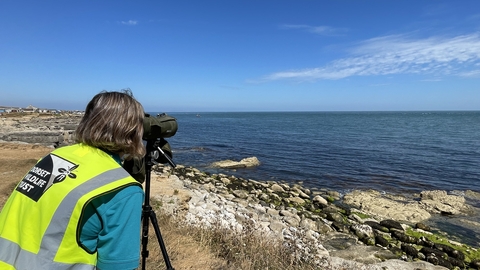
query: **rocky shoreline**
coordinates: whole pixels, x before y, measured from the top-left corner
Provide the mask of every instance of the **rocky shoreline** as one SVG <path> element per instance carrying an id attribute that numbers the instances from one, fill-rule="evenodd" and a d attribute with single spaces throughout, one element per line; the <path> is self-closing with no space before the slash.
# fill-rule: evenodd
<path id="1" fill-rule="evenodd" d="M 338 192 L 325 190 L 310 190 L 298 185 L 292 185 L 270 181 L 266 182 L 258 181 L 219 174 L 209 174 L 190 167 L 178 166 L 174 169 L 160 165 L 152 170 L 158 175 L 174 182 L 178 181 L 178 188 L 182 187 L 190 191 L 188 198 L 183 201 L 178 201 L 175 196 L 151 196 L 163 202 L 163 208 L 172 215 L 184 217 L 186 223 L 205 227 L 219 226 L 240 232 L 247 229 L 260 235 L 273 237 L 288 245 L 295 245 L 298 251 L 297 255 L 315 261 L 322 270 L 333 266 L 351 269 L 480 269 L 480 262 L 476 260 L 479 254 L 479 250 L 448 239 L 440 234 L 431 232 L 431 228 L 421 222 L 444 210 L 460 215 L 465 214 L 472 210 L 472 206 L 465 204 L 463 196 L 449 195 L 442 191 L 423 191 L 420 202 L 409 201 L 405 198 L 384 196 L 375 191 L 356 191 L 346 195 L 342 198 Z M 380 211 L 374 211 L 374 205 L 385 208 Z M 393 208 L 390 215 L 386 208 Z M 395 220 L 395 216 L 404 218 Z"/>
<path id="2" fill-rule="evenodd" d="M 321 269 L 480 269 L 480 252 L 475 248 L 452 240 L 443 232 L 430 228 L 425 222 L 435 216 L 443 215 L 454 216 L 467 216 L 478 212 L 477 208 L 467 203 L 467 199 L 479 200 L 480 194 L 468 191 L 461 194 L 449 194 L 441 190 L 426 191 L 409 197 L 381 193 L 377 191 L 354 191 L 344 195 L 332 190 L 310 190 L 300 185 L 267 181 L 259 181 L 220 174 L 210 174 L 191 167 L 179 166 L 174 169 L 167 166 L 159 165 L 154 167 L 155 180 L 164 178 L 177 185 L 179 190 L 183 190 L 189 195 L 182 199 L 175 195 L 151 194 L 157 199 L 163 202 L 163 209 L 172 215 L 182 217 L 186 223 L 201 226 L 220 226 L 237 231 L 248 229 L 259 234 L 277 239 L 286 245 L 295 245 L 297 251 L 296 256 L 315 261 Z M 0 140 L 40 144 L 55 147 L 72 143 L 73 132 L 80 119 L 79 115 L 61 115 L 51 116 L 28 115 L 20 117 L 1 117 Z M 229 161 L 230 166 L 241 168 L 249 165 L 233 164 Z M 480 226 L 474 222 L 472 226 Z"/>

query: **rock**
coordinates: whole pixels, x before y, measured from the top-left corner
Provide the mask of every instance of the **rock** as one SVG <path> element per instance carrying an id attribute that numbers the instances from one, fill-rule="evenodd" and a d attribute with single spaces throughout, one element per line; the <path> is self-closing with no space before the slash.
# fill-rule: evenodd
<path id="1" fill-rule="evenodd" d="M 327 219 L 331 221 L 333 221 L 339 223 L 343 223 L 344 221 L 344 216 L 337 212 L 328 212 L 327 215 Z"/>
<path id="2" fill-rule="evenodd" d="M 215 162 L 211 164 L 212 167 L 221 168 L 231 169 L 242 168 L 254 167 L 260 165 L 260 164 L 259 160 L 255 157 L 248 157 L 250 158 L 245 158 L 239 161 L 226 160 L 222 161 Z"/>
<path id="3" fill-rule="evenodd" d="M 280 234 L 285 227 L 286 229 L 286 225 L 283 223 L 279 221 L 272 221 L 269 226 L 270 229 L 278 234 Z"/>
<path id="4" fill-rule="evenodd" d="M 480 200 L 480 192 L 470 191 L 472 190 L 469 190 L 465 191 L 465 197 L 473 199 Z"/>
<path id="5" fill-rule="evenodd" d="M 308 230 L 312 230 L 317 231 L 318 229 L 317 222 L 314 221 L 308 218 L 304 218 L 300 221 L 299 226 L 301 227 Z"/>
<path id="6" fill-rule="evenodd" d="M 322 207 L 322 208 L 328 206 L 328 203 L 326 199 L 319 195 L 316 195 L 312 200 L 314 203 Z"/>
<path id="7" fill-rule="evenodd" d="M 389 243 L 385 238 L 380 235 L 376 235 L 375 238 L 375 243 L 383 247 L 388 247 Z"/>
<path id="8" fill-rule="evenodd" d="M 448 254 L 449 255 L 453 254 L 455 250 L 455 249 L 449 246 L 443 244 L 437 243 L 434 246 L 435 248 Z"/>
<path id="9" fill-rule="evenodd" d="M 453 250 L 449 255 L 454 258 L 459 260 L 464 261 L 465 259 L 465 254 L 461 251 L 457 250 Z"/>
<path id="10" fill-rule="evenodd" d="M 413 246 L 402 243 L 401 246 L 401 248 L 405 253 L 413 258 L 417 258 L 419 253 L 417 249 L 414 247 Z"/>
<path id="11" fill-rule="evenodd" d="M 461 196 L 455 195 L 448 195 L 446 191 L 440 190 L 434 190 L 430 191 L 422 191 L 420 195 L 421 199 L 421 204 L 423 204 L 428 211 L 435 213 L 439 213 L 449 215 L 456 215 L 462 213 L 467 213 L 471 211 L 471 209 L 465 202 L 465 198 Z"/>
<path id="12" fill-rule="evenodd" d="M 348 226 L 344 224 L 339 222 L 334 221 L 332 222 L 332 226 L 336 231 L 340 232 L 347 233 L 349 232 L 349 228 Z"/>
<path id="13" fill-rule="evenodd" d="M 441 258 L 446 258 L 447 256 L 448 255 L 444 252 L 437 249 L 425 247 L 422 247 L 420 250 L 420 252 L 424 254 L 427 258 L 432 255 L 434 255 L 434 257 Z"/>
<path id="14" fill-rule="evenodd" d="M 399 231 L 395 230 L 392 232 L 392 236 L 396 238 L 402 242 L 405 243 L 412 244 L 416 244 L 420 242 L 418 238 L 411 236 L 405 234 Z"/>
<path id="15" fill-rule="evenodd" d="M 298 216 L 296 217 L 285 216 L 283 219 L 285 222 L 291 226 L 296 227 L 300 225 L 300 218 Z"/>
<path id="16" fill-rule="evenodd" d="M 223 184 L 225 185 L 229 185 L 231 183 L 230 179 L 226 178 L 227 177 L 223 177 L 220 179 Z"/>
<path id="17" fill-rule="evenodd" d="M 330 197 L 331 197 L 336 200 L 339 200 L 341 196 L 339 192 L 337 191 L 332 191 L 330 190 L 325 193 Z"/>
<path id="18" fill-rule="evenodd" d="M 376 254 L 386 252 L 391 253 L 379 247 L 373 246 L 361 246 L 353 245 L 349 247 L 330 252 L 330 255 L 343 258 L 347 260 L 351 260 L 367 264 L 371 264 L 380 263 L 382 260 Z M 359 268 L 344 268 L 347 269 L 361 269 Z"/>
<path id="19" fill-rule="evenodd" d="M 12 141 L 41 144 L 42 145 L 56 147 L 73 143 L 74 141 L 74 132 L 82 116 L 82 115 L 65 114 L 43 116 L 39 116 L 36 114 L 26 114 L 20 119 L 10 119 L 2 121 L 2 128 L 0 131 L 0 140 L 7 141 Z"/>
<path id="20" fill-rule="evenodd" d="M 398 221 L 392 220 L 382 220 L 379 224 L 384 227 L 388 228 L 389 229 L 398 229 L 396 230 L 404 231 L 403 227 L 402 226 Z"/>
<path id="21" fill-rule="evenodd" d="M 391 269 L 412 270 L 445 270 L 446 268 L 441 266 L 433 265 L 430 263 L 420 261 L 408 262 L 392 259 L 394 260 L 389 260 L 381 263 L 375 264 L 376 268 L 374 269 L 383 270 Z"/>
<path id="22" fill-rule="evenodd" d="M 317 221 L 317 228 L 318 229 L 314 230 L 320 233 L 325 235 L 333 231 L 332 227 L 320 221 Z"/>
<path id="23" fill-rule="evenodd" d="M 448 259 L 441 258 L 437 258 L 437 265 L 445 267 L 449 269 L 453 269 L 453 267 L 452 263 L 447 260 Z"/>
<path id="24" fill-rule="evenodd" d="M 448 262 L 452 264 L 452 266 L 456 266 L 462 269 L 466 268 L 465 267 L 465 263 L 461 260 L 451 257 L 447 258 Z"/>
<path id="25" fill-rule="evenodd" d="M 345 204 L 355 207 L 371 215 L 380 219 L 389 219 L 414 223 L 423 221 L 431 217 L 431 214 L 426 210 L 417 202 L 409 202 L 404 197 L 404 203 L 398 198 L 395 200 L 383 197 L 381 193 L 377 191 L 369 190 L 371 191 L 354 191 L 345 195 L 343 199 Z"/>
<path id="26" fill-rule="evenodd" d="M 276 210 L 277 209 L 267 208 L 266 212 L 272 216 L 278 216 L 280 211 Z"/>
<path id="27" fill-rule="evenodd" d="M 269 188 L 273 191 L 271 192 L 280 193 L 284 193 L 285 191 L 283 187 L 282 187 L 278 184 L 274 184 Z"/>
<path id="28" fill-rule="evenodd" d="M 287 210 L 282 210 L 279 212 L 280 216 L 289 217 L 294 217 L 300 221 L 300 217 L 297 217 L 299 216 Z"/>
<path id="29" fill-rule="evenodd" d="M 386 227 L 381 225 L 377 222 L 373 221 L 365 221 L 364 223 L 370 226 L 374 229 L 379 231 L 387 233 L 389 232 L 389 228 Z"/>
<path id="30" fill-rule="evenodd" d="M 419 222 L 420 223 L 417 223 L 416 222 L 415 227 L 424 231 L 429 231 L 432 229 L 429 226 L 423 223 Z"/>
<path id="31" fill-rule="evenodd" d="M 241 190 L 234 190 L 233 192 L 232 190 L 233 196 L 234 194 L 237 198 L 244 199 L 248 198 L 248 194 L 245 191 Z"/>
<path id="32" fill-rule="evenodd" d="M 426 247 L 433 248 L 435 244 L 434 242 L 430 240 L 423 236 L 420 239 L 422 243 L 422 245 Z"/>
<path id="33" fill-rule="evenodd" d="M 290 197 L 292 198 L 288 198 L 288 201 L 292 203 L 297 205 L 301 205 L 305 204 L 305 200 L 301 198 L 297 197 Z"/>
<path id="34" fill-rule="evenodd" d="M 476 269 L 480 269 L 480 260 L 478 259 L 474 260 L 470 263 L 470 266 Z"/>
<path id="35" fill-rule="evenodd" d="M 301 190 L 300 189 L 298 196 L 303 199 L 310 199 L 310 196 L 306 193 Z"/>
<path id="36" fill-rule="evenodd" d="M 368 226 L 370 225 L 362 224 L 353 224 L 351 227 L 351 229 L 354 233 L 359 239 L 368 238 L 372 238 L 374 237 L 374 233 L 372 227 Z"/>

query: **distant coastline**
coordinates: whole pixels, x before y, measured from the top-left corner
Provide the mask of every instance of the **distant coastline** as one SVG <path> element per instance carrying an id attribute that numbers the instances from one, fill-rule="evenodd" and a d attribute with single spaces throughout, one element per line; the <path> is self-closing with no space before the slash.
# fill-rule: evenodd
<path id="1" fill-rule="evenodd" d="M 62 110 L 56 109 L 42 108 L 36 107 L 32 105 L 30 105 L 26 107 L 4 106 L 0 106 L 0 115 L 14 113 L 23 113 L 28 114 L 35 113 L 56 114 L 64 113 L 77 114 L 83 114 L 83 111 L 77 110 Z"/>

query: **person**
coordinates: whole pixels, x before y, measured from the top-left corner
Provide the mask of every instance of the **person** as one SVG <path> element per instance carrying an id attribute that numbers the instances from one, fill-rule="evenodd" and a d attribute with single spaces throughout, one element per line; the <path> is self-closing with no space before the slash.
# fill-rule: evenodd
<path id="1" fill-rule="evenodd" d="M 0 269 L 96 269 L 107 270 L 134 269 L 138 267 L 140 259 L 140 237 L 142 206 L 144 194 L 141 184 L 132 177 L 122 166 L 122 158 L 142 158 L 145 154 L 145 148 L 142 141 L 144 112 L 141 104 L 134 99 L 130 90 L 101 92 L 93 97 L 86 107 L 84 115 L 75 132 L 76 144 L 57 148 L 39 161 L 24 177 L 13 191 L 0 214 Z"/>

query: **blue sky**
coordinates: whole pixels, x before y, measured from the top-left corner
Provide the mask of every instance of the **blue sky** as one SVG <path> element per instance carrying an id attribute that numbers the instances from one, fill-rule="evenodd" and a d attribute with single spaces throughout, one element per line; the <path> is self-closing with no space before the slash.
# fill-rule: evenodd
<path id="1" fill-rule="evenodd" d="M 365 1 L 344 0 L 330 1 L 297 0 L 227 1 L 101 1 L 0 0 L 0 106 L 26 106 L 31 104 L 38 107 L 83 110 L 92 96 L 101 91 L 130 88 L 147 111 L 179 112 L 226 111 L 363 111 L 420 110 L 480 110 L 480 2 L 476 0 L 448 1 L 437 0 Z"/>

